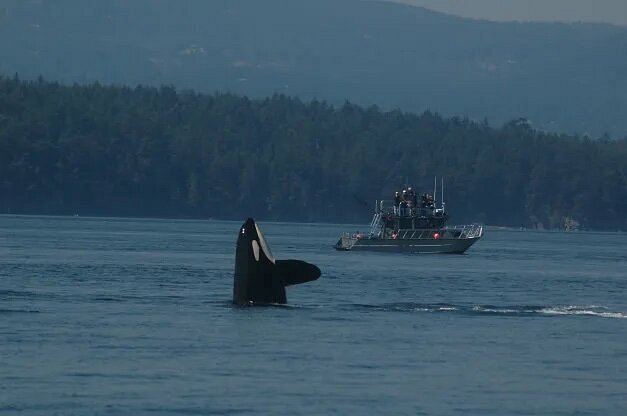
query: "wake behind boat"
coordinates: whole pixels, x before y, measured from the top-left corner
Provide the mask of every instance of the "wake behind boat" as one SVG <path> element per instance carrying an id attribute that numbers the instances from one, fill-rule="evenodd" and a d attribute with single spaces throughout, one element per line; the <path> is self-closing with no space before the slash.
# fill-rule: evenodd
<path id="1" fill-rule="evenodd" d="M 396 192 L 394 201 L 378 200 L 375 204 L 375 210 L 368 234 L 356 233 L 344 233 L 335 244 L 335 248 L 342 251 L 367 250 L 406 253 L 463 253 L 483 236 L 483 226 L 479 224 L 447 226 L 448 216 L 443 199 L 438 207 L 433 195 L 423 193 L 419 198 L 409 186 L 401 192 Z"/>

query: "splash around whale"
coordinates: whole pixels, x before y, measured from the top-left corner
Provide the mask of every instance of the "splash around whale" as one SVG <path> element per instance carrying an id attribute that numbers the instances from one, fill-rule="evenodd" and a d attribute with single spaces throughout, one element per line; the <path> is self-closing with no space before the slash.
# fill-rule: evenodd
<path id="1" fill-rule="evenodd" d="M 318 279 L 321 273 L 320 269 L 316 266 L 301 260 L 275 260 L 263 235 L 253 218 L 248 218 L 240 228 L 236 246 L 233 294 L 233 303 L 239 305 L 286 304 L 287 300 L 285 287 Z"/>

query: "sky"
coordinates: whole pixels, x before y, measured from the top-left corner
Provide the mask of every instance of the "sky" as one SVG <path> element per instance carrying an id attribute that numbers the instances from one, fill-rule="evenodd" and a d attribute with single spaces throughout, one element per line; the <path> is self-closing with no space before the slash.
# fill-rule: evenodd
<path id="1" fill-rule="evenodd" d="M 430 9 L 460 16 L 490 20 L 553 21 L 574 22 L 578 21 L 611 23 L 621 25 L 627 25 L 627 0 L 387 0 L 408 4 L 422 6 Z"/>

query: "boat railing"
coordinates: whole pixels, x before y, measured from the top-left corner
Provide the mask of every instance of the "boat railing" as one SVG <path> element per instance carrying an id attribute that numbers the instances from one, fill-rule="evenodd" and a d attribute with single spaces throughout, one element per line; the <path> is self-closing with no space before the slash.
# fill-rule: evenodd
<path id="1" fill-rule="evenodd" d="M 399 229 L 396 235 L 396 239 L 447 239 L 461 239 L 480 238 L 483 234 L 483 226 L 479 224 L 472 224 L 470 225 L 464 225 L 448 226 L 438 229 Z"/>
<path id="2" fill-rule="evenodd" d="M 376 212 L 371 222 L 370 227 L 370 235 L 377 235 L 380 233 L 381 229 L 381 223 L 382 213 L 380 212 Z"/>
<path id="3" fill-rule="evenodd" d="M 460 237 L 457 238 L 478 238 L 482 237 L 483 233 L 483 225 L 479 224 L 472 224 L 468 225 L 461 225 L 447 226 L 441 229 L 444 232 L 449 232 Z"/>
<path id="4" fill-rule="evenodd" d="M 440 229 L 401 229 L 385 238 L 402 240 L 415 239 L 463 239 L 480 238 L 483 234 L 483 225 L 479 224 L 471 224 L 469 225 L 463 225 L 447 226 Z M 378 233 L 371 232 L 370 234 L 357 232 L 355 233 L 343 233 L 341 237 L 346 242 L 351 241 L 353 245 L 356 240 L 367 239 L 377 239 L 381 238 L 380 232 Z"/>
<path id="5" fill-rule="evenodd" d="M 392 234 L 392 239 L 397 239 L 401 240 L 410 239 L 421 239 L 438 238 L 433 236 L 438 235 L 437 231 L 424 229 L 400 229 L 397 234 Z"/>

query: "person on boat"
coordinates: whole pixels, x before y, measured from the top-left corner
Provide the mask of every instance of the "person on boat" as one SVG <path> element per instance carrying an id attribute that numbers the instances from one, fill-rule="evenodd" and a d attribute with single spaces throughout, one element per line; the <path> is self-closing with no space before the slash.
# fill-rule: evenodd
<path id="1" fill-rule="evenodd" d="M 409 189 L 408 187 L 408 191 L 413 207 L 413 208 L 417 208 L 417 195 L 415 191 L 410 187 Z"/>
<path id="2" fill-rule="evenodd" d="M 408 208 L 409 208 L 408 213 L 409 216 L 413 215 L 413 212 L 416 207 L 417 209 L 417 200 L 416 195 L 412 188 L 413 187 L 408 187 L 407 190 L 407 196 L 406 196 Z"/>
<path id="3" fill-rule="evenodd" d="M 406 211 L 407 211 L 408 204 L 409 200 L 407 194 L 407 190 L 403 188 L 402 193 L 400 207 L 401 205 L 401 211 L 400 215 L 403 216 L 403 215 L 407 215 Z"/>
<path id="4" fill-rule="evenodd" d="M 394 212 L 397 216 L 398 214 L 399 206 L 401 202 L 401 196 L 399 192 L 397 191 L 395 192 L 394 203 Z"/>
<path id="5" fill-rule="evenodd" d="M 427 194 L 425 193 L 424 192 L 421 196 L 421 206 L 422 208 L 426 208 L 428 204 Z"/>
<path id="6" fill-rule="evenodd" d="M 422 199 L 421 203 L 422 207 L 431 208 L 435 207 L 434 206 L 434 200 L 433 196 L 427 193 L 425 193 L 422 195 Z"/>

